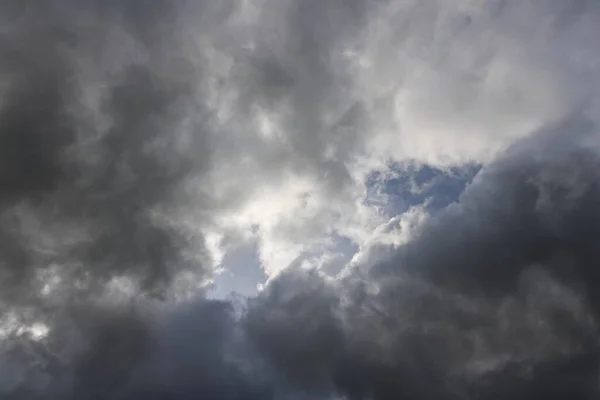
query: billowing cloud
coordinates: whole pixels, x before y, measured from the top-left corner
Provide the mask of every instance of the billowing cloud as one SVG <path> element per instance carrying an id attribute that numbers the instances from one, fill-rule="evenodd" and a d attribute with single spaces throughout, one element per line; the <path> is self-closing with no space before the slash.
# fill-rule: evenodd
<path id="1" fill-rule="evenodd" d="M 595 205 L 598 197 L 597 152 L 585 142 L 598 134 L 569 122 L 556 127 L 556 132 L 544 132 L 529 143 L 519 143 L 481 173 L 456 204 L 446 209 L 439 218 L 424 224 L 413 237 L 365 274 L 351 274 L 335 282 L 291 275 L 274 282 L 264 295 L 253 301 L 248 318 L 251 336 L 294 383 L 319 390 L 345 393 L 349 398 L 473 398 L 569 396 L 573 398 L 591 398 L 597 394 L 597 275 L 594 264 L 596 250 Z"/>
<path id="2" fill-rule="evenodd" d="M 246 0 L 172 1 L 5 1 L 0 10 L 0 397 L 19 399 L 377 399 L 422 398 L 459 399 L 596 398 L 598 394 L 598 275 L 596 271 L 600 150 L 598 143 L 598 5 L 588 1 L 459 1 L 363 0 L 341 1 Z"/>

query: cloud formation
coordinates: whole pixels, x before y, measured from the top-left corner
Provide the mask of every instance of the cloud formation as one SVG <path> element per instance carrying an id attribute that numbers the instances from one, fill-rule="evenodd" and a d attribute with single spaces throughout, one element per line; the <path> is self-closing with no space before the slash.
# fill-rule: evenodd
<path id="1" fill-rule="evenodd" d="M 10 399 L 402 399 L 595 398 L 599 395 L 597 232 L 599 184 L 597 33 L 600 6 L 583 0 L 568 5 L 551 0 L 471 2 L 377 0 L 327 1 L 172 1 L 6 1 L 0 8 L 0 355 L 0 397 Z M 245 297 L 221 295 L 220 301 L 206 297 L 206 288 L 221 270 L 268 277 L 264 290 Z"/>

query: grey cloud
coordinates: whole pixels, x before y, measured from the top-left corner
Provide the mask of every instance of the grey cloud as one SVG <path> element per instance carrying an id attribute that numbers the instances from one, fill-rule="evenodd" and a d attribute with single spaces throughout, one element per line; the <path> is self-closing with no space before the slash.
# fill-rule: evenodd
<path id="1" fill-rule="evenodd" d="M 2 321 L 17 318 L 6 327 L 2 360 L 8 370 L 32 371 L 2 384 L 3 398 L 70 398 L 80 396 L 97 399 L 106 384 L 120 387 L 149 352 L 152 331 L 133 313 L 126 313 L 121 306 L 98 307 L 117 279 L 132 285 L 132 291 L 159 298 L 169 295 L 170 282 L 183 271 L 192 270 L 204 280 L 209 269 L 187 255 L 186 248 L 202 254 L 202 238 L 192 236 L 170 214 L 180 205 L 187 178 L 203 173 L 208 159 L 205 128 L 196 123 L 187 128 L 180 123 L 191 113 L 203 111 L 194 106 L 196 72 L 169 54 L 180 41 L 176 32 L 159 29 L 158 25 L 175 22 L 168 11 L 180 13 L 164 1 L 147 6 L 139 2 L 39 2 L 28 4 L 10 2 L 3 5 L 0 79 L 2 86 L 0 113 L 0 238 L 0 260 Z M 29 339 L 18 327 L 38 322 L 44 324 L 53 331 L 44 343 Z M 134 51 L 123 58 L 115 53 L 114 33 Z M 81 354 L 61 361 L 61 352 Z M 70 336 L 80 337 L 80 345 L 69 341 Z"/>
<path id="2" fill-rule="evenodd" d="M 597 194 L 595 168 L 598 158 L 596 150 L 585 145 L 586 139 L 596 135 L 596 128 L 591 122 L 576 117 L 518 144 L 497 161 L 486 167 L 462 195 L 459 203 L 449 207 L 446 214 L 425 228 L 412 243 L 400 251 L 394 263 L 405 264 L 420 274 L 431 274 L 432 279 L 455 280 L 465 286 L 471 278 L 478 286 L 483 281 L 502 289 L 514 284 L 520 271 L 533 263 L 552 264 L 555 258 L 589 257 L 595 240 L 592 228 L 595 213 L 592 205 Z M 581 259 L 576 261 L 584 267 L 589 261 Z M 456 234 L 448 236 L 447 229 L 455 230 Z M 445 267 L 451 262 L 452 268 Z"/>
<path id="3" fill-rule="evenodd" d="M 597 297 L 598 278 L 594 265 L 597 236 L 594 220 L 597 197 L 597 151 L 585 145 L 586 139 L 598 135 L 595 126 L 577 119 L 563 124 L 516 145 L 492 165 L 486 166 L 456 204 L 450 206 L 384 263 L 376 266 L 366 278 L 351 276 L 327 289 L 324 283 L 317 284 L 295 280 L 284 289 L 285 279 L 273 284 L 264 304 L 260 302 L 250 314 L 264 315 L 260 336 L 272 358 L 299 379 L 308 377 L 323 390 L 334 388 L 352 398 L 483 398 L 528 398 L 548 396 L 552 398 L 592 398 L 597 395 L 598 352 L 597 323 L 599 304 Z M 320 350 L 313 356 L 302 350 L 305 346 Z M 299 350 L 304 357 L 296 359 L 288 354 Z M 303 333 L 296 336 L 288 334 L 294 327 Z M 283 338 L 276 341 L 264 331 Z M 287 343 L 283 351 L 278 347 L 284 339 Z M 267 320 L 269 315 L 278 315 L 280 319 Z"/>
<path id="4" fill-rule="evenodd" d="M 66 20 L 60 9 L 67 3 L 42 3 L 32 10 L 25 6 L 15 7 L 16 16 L 7 25 L 6 42 L 2 49 L 6 63 L 2 73 L 7 88 L 3 96 L 1 131 L 2 151 L 2 233 L 7 275 L 3 296 L 22 290 L 38 270 L 54 263 L 65 264 L 67 279 L 88 279 L 88 274 L 104 279 L 124 274 L 140 280 L 151 291 L 185 262 L 179 258 L 187 239 L 174 228 L 158 222 L 152 213 L 159 207 L 175 202 L 177 193 L 186 176 L 202 171 L 207 155 L 202 128 L 196 125 L 187 145 L 194 149 L 193 158 L 178 149 L 178 141 L 183 139 L 178 123 L 194 93 L 189 85 L 194 76 L 178 81 L 150 63 L 132 63 L 100 85 L 93 81 L 86 81 L 77 64 L 80 48 L 98 41 L 112 29 L 118 30 L 117 15 L 123 18 L 133 40 L 144 41 L 143 29 L 126 22 L 134 4 L 96 6 L 110 15 L 104 18 L 105 27 L 97 23 L 87 30 L 77 26 L 78 21 Z M 57 220 L 77 229 L 87 237 L 74 238 L 74 243 L 38 250 L 28 243 L 37 232 L 29 232 L 27 221 L 41 221 L 37 228 L 49 236 L 70 234 L 60 230 L 52 232 Z M 86 115 L 73 115 L 74 110 L 80 111 L 81 84 L 95 86 L 99 93 L 99 109 L 81 110 Z M 145 12 L 133 19 L 141 24 L 150 23 L 160 15 L 165 18 L 164 10 L 156 3 L 155 8 L 141 7 Z M 95 112 L 106 122 L 104 126 L 90 126 Z M 149 53 L 156 52 L 161 45 L 152 40 L 152 46 L 139 45 Z M 92 2 L 77 5 L 82 14 L 96 7 Z M 167 73 L 184 72 L 176 69 Z"/>
<path id="5" fill-rule="evenodd" d="M 597 137 L 597 126 L 579 117 L 520 142 L 482 170 L 457 203 L 444 209 L 386 261 L 362 277 L 358 270 L 339 280 L 293 267 L 271 282 L 264 292 L 251 299 L 215 301 L 201 298 L 177 304 L 166 302 L 173 279 L 186 270 L 209 278 L 210 271 L 189 254 L 204 252 L 202 238 L 193 236 L 179 218 L 191 207 L 219 212 L 219 196 L 210 197 L 211 186 L 196 196 L 193 184 L 204 185 L 246 153 L 259 167 L 223 178 L 247 180 L 257 171 L 278 176 L 280 167 L 324 177 L 335 201 L 350 182 L 349 160 L 361 153 L 362 126 L 370 118 L 365 105 L 351 96 L 334 56 L 380 2 L 265 2 L 259 13 L 264 26 L 233 27 L 241 3 L 188 2 L 176 7 L 169 2 L 123 2 L 8 2 L 5 6 L 0 72 L 3 82 L 0 109 L 0 282 L 3 324 L 15 316 L 16 324 L 46 323 L 50 331 L 44 339 L 35 338 L 35 332 L 15 329 L 2 340 L 1 367 L 0 396 L 9 399 L 250 399 L 328 398 L 368 399 L 426 398 L 457 399 L 595 398 L 598 394 L 598 274 L 593 266 L 597 255 L 598 150 L 588 143 Z M 220 118 L 214 105 L 234 91 L 231 119 L 250 130 L 251 101 L 280 112 L 289 133 L 279 143 L 268 145 L 246 137 Z M 214 42 L 211 49 L 233 63 L 231 76 L 219 70 L 218 62 L 192 52 L 202 35 L 188 42 L 185 38 L 199 32 Z M 255 34 L 255 54 L 227 35 L 229 31 Z M 261 28 L 282 35 L 268 41 Z M 226 147 L 238 139 L 249 146 Z M 226 197 L 227 206 L 241 200 Z"/>

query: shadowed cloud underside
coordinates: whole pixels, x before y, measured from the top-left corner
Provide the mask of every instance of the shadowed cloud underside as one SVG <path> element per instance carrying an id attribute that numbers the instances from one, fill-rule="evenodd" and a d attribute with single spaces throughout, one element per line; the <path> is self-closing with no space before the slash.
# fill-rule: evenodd
<path id="1" fill-rule="evenodd" d="M 441 399 L 595 399 L 600 395 L 598 321 L 600 314 L 600 128 L 598 50 L 600 7 L 595 1 L 487 1 L 313 0 L 137 1 L 14 0 L 0 4 L 0 399 L 58 400 Z"/>

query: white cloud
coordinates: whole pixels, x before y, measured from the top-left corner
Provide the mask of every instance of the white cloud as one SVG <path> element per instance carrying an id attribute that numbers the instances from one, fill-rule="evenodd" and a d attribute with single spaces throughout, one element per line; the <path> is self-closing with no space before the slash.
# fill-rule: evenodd
<path id="1" fill-rule="evenodd" d="M 444 166 L 475 162 L 484 163 L 513 142 L 580 109 L 599 107 L 593 96 L 598 85 L 595 37 L 599 29 L 593 23 L 597 8 L 577 11 L 554 1 L 415 1 L 410 0 L 306 2 L 272 0 L 227 2 L 228 6 L 205 6 L 200 22 L 182 21 L 190 38 L 192 59 L 200 74 L 197 99 L 208 118 L 210 153 L 206 175 L 197 181 L 198 190 L 211 207 L 201 218 L 216 265 L 228 251 L 228 244 L 212 240 L 231 232 L 256 232 L 259 258 L 268 275 L 276 274 L 306 253 L 314 254 L 333 234 L 351 239 L 361 249 L 370 247 L 387 222 L 375 206 L 365 204 L 365 178 L 373 169 L 384 169 L 389 161 L 410 160 Z M 324 249 L 323 259 L 336 258 Z M 363 249 L 354 258 L 364 257 Z"/>

